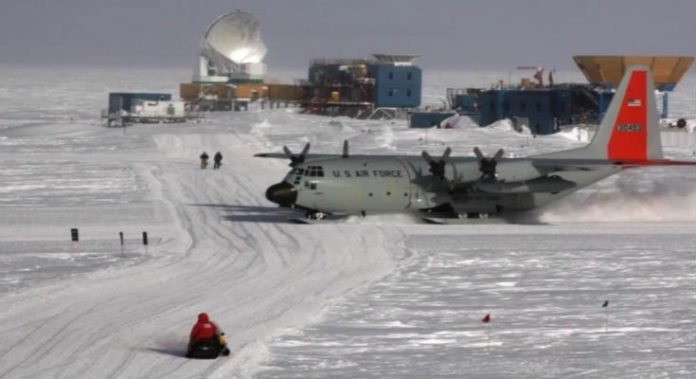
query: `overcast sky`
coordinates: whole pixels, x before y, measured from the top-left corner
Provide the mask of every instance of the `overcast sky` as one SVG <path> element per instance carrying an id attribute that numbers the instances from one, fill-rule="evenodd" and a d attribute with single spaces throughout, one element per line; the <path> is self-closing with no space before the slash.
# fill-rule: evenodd
<path id="1" fill-rule="evenodd" d="M 539 65 L 561 69 L 574 67 L 572 56 L 578 54 L 696 55 L 696 0 L 421 0 L 342 0 L 284 0 L 0 0 L 0 64 L 159 67 L 193 67 L 202 35 L 211 21 L 221 14 L 239 9 L 254 14 L 262 26 L 262 37 L 269 50 L 266 60 L 270 70 L 286 68 L 305 68 L 312 57 L 359 58 L 378 52 L 419 54 L 418 64 L 425 68 L 507 69 L 520 65 Z"/>

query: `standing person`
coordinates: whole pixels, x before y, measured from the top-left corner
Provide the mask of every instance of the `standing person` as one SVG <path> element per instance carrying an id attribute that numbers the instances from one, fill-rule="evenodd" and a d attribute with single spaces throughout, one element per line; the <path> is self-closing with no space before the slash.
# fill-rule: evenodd
<path id="1" fill-rule="evenodd" d="M 215 153 L 214 160 L 214 169 L 219 169 L 221 165 L 222 158 L 223 158 L 221 153 L 219 151 Z"/>
<path id="2" fill-rule="evenodd" d="M 199 313 L 196 324 L 193 327 L 190 334 L 190 339 L 186 356 L 192 358 L 195 345 L 202 342 L 213 341 L 220 346 L 219 354 L 226 356 L 230 354 L 230 352 L 226 345 L 224 334 L 216 324 L 211 321 L 206 313 Z"/>
<path id="3" fill-rule="evenodd" d="M 205 151 L 200 155 L 200 161 L 201 159 L 200 166 L 201 164 L 201 169 L 206 169 L 208 164 L 208 161 L 209 157 Z"/>

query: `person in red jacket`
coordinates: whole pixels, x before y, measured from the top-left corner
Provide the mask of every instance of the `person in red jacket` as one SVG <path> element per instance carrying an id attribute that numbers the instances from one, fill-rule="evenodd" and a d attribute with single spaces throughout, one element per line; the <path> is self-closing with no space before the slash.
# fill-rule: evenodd
<path id="1" fill-rule="evenodd" d="M 226 345 L 226 342 L 224 338 L 224 334 L 216 324 L 211 321 L 206 313 L 200 313 L 198 316 L 198 321 L 193 327 L 190 334 L 190 340 L 188 349 L 190 354 L 192 348 L 196 343 L 209 340 L 216 340 L 220 345 L 221 349 L 219 353 L 226 356 L 230 354 L 229 350 Z"/>

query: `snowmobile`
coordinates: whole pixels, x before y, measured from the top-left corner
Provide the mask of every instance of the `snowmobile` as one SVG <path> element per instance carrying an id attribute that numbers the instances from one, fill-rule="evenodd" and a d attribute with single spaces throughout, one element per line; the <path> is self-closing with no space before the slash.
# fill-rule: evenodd
<path id="1" fill-rule="evenodd" d="M 201 359 L 214 359 L 220 356 L 228 356 L 230 352 L 225 343 L 224 338 L 222 335 L 213 339 L 204 340 L 192 343 L 186 354 L 186 358 Z"/>

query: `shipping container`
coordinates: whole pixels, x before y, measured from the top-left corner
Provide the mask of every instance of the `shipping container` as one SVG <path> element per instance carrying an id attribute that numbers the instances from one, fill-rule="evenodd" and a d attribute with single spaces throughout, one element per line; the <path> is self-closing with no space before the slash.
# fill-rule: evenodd
<path id="1" fill-rule="evenodd" d="M 264 84 L 250 83 L 244 83 L 242 84 L 238 84 L 234 86 L 233 94 L 233 98 L 238 99 L 249 100 L 268 99 L 268 85 Z"/>
<path id="2" fill-rule="evenodd" d="M 186 116 L 184 101 L 157 101 L 139 100 L 133 104 L 130 114 L 132 117 L 151 118 L 182 118 Z"/>
<path id="3" fill-rule="evenodd" d="M 171 94 L 163 93 L 131 93 L 120 92 L 116 93 L 110 93 L 108 101 L 109 101 L 108 113 L 111 114 L 118 113 L 121 111 L 125 111 L 130 112 L 133 105 L 137 100 L 158 101 L 164 101 L 171 100 Z"/>
<path id="4" fill-rule="evenodd" d="M 233 85 L 222 83 L 180 83 L 180 97 L 186 101 L 195 101 L 202 98 L 220 100 L 233 98 L 234 90 Z"/>
<path id="5" fill-rule="evenodd" d="M 273 101 L 296 101 L 300 99 L 301 88 L 295 85 L 285 84 L 268 84 L 268 98 Z"/>

